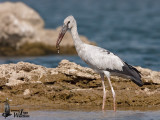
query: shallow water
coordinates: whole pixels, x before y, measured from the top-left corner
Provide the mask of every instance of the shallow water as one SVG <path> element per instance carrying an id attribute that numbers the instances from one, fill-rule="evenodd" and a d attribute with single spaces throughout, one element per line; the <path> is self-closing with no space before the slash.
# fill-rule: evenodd
<path id="1" fill-rule="evenodd" d="M 85 111 L 77 110 L 73 111 L 69 110 L 45 110 L 41 111 L 31 111 L 27 113 L 31 116 L 30 117 L 18 118 L 16 117 L 15 119 L 13 115 L 8 117 L 7 120 L 20 120 L 18 119 L 25 120 L 160 120 L 160 111 L 118 111 L 116 112 L 108 110 L 103 112 L 101 111 Z M 4 119 L 1 115 L 0 118 L 2 120 Z"/>
<path id="2" fill-rule="evenodd" d="M 160 11 L 160 0 L 145 0 L 145 2 L 141 0 L 103 0 L 99 1 L 95 0 L 60 0 L 37 0 L 20 0 L 25 3 L 36 10 L 42 17 L 45 21 L 45 27 L 48 28 L 54 29 L 62 24 L 65 17 L 69 15 L 73 15 L 76 19 L 78 24 L 78 30 L 81 35 L 85 35 L 89 40 L 94 41 L 100 46 L 111 51 L 120 57 L 125 61 L 132 65 L 139 66 L 156 70 L 160 71 Z M 56 66 L 54 62 L 59 62 L 60 60 L 65 58 L 70 59 L 75 62 L 80 64 L 86 66 L 80 59 L 79 57 L 71 56 L 45 56 L 45 58 L 41 57 L 31 58 L 22 58 L 24 59 L 18 58 L 13 60 L 9 58 L 10 59 L 3 59 L 2 61 L 0 57 L 0 63 L 8 63 L 22 60 L 31 62 L 50 67 Z M 0 0 L 1 3 L 8 0 Z M 12 0 L 12 2 L 20 1 L 18 0 Z M 43 63 L 47 61 L 49 63 Z"/>
<path id="3" fill-rule="evenodd" d="M 4 57 L 0 59 L 0 64 L 16 63 L 20 61 L 28 62 L 36 64 L 45 66 L 50 68 L 57 67 L 59 62 L 63 59 L 66 59 L 70 61 L 75 62 L 78 64 L 82 64 L 80 65 L 85 66 L 87 65 L 80 59 L 79 58 L 79 57 L 75 55 L 73 56 L 74 55 L 70 56 L 71 55 L 66 56 L 52 55 L 53 56 L 48 56 L 32 57 L 12 57 L 14 58 L 8 57 L 6 57 L 8 58 Z"/>

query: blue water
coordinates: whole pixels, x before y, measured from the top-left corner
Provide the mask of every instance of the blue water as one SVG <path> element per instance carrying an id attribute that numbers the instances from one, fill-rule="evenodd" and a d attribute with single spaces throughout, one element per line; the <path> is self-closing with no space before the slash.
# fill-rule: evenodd
<path id="1" fill-rule="evenodd" d="M 22 118 L 14 118 L 14 116 L 13 115 L 8 117 L 7 120 L 160 120 L 160 111 L 154 111 L 156 112 L 150 111 L 117 111 L 116 113 L 113 111 L 109 111 L 109 110 L 104 112 L 100 111 L 79 111 L 61 110 L 48 110 L 50 111 L 45 110 L 43 111 L 34 111 L 28 112 L 28 115 L 30 115 L 30 117 Z M 1 115 L 0 118 L 1 120 L 5 120 Z"/>
<path id="2" fill-rule="evenodd" d="M 69 15 L 73 15 L 77 21 L 79 34 L 86 36 L 89 40 L 94 41 L 100 46 L 109 50 L 116 54 L 125 61 L 132 65 L 139 66 L 156 70 L 160 71 L 160 0 L 114 0 L 20 0 L 25 3 L 36 10 L 41 15 L 45 22 L 45 28 L 54 29 L 62 24 L 65 17 Z M 25 58 L 3 58 L 0 63 L 7 63 L 21 61 L 21 60 L 47 66 L 48 67 L 56 67 L 58 63 L 61 59 L 69 59 L 84 66 L 87 66 L 76 56 L 52 56 Z M 8 0 L 0 0 L 1 3 Z M 15 2 L 19 0 L 9 0 Z"/>

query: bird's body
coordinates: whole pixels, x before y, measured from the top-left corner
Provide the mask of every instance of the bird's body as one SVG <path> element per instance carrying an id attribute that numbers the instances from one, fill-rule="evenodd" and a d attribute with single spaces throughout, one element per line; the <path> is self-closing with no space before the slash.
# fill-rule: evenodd
<path id="1" fill-rule="evenodd" d="M 123 62 L 119 59 L 120 58 L 116 56 L 112 53 L 102 48 L 86 44 L 84 44 L 80 51 L 77 51 L 78 54 L 81 58 L 83 60 L 93 69 L 97 72 L 100 73 L 101 73 L 106 70 L 108 69 L 112 70 L 116 69 L 120 71 L 122 70 Z M 99 59 L 94 59 L 97 58 Z"/>
<path id="2" fill-rule="evenodd" d="M 110 80 L 110 75 L 114 75 L 121 76 L 127 78 L 129 78 L 135 83 L 139 86 L 142 86 L 143 84 L 141 80 L 141 77 L 138 70 L 125 62 L 123 62 L 120 58 L 109 51 L 105 49 L 95 46 L 87 44 L 81 41 L 81 40 L 79 37 L 77 30 L 77 25 L 75 19 L 74 20 L 73 16 L 68 16 L 64 21 L 64 25 L 62 30 L 57 41 L 57 47 L 59 50 L 59 45 L 67 29 L 66 28 L 66 27 L 71 30 L 71 32 L 74 42 L 76 50 L 81 59 L 86 63 L 96 72 L 100 74 L 102 80 L 103 92 L 103 102 L 102 109 L 104 109 L 106 94 L 104 82 L 104 75 L 107 77 L 111 88 L 114 100 L 114 110 L 116 110 L 115 103 L 115 93 Z"/>
<path id="3" fill-rule="evenodd" d="M 139 74 L 138 70 L 120 59 L 119 57 L 115 55 L 111 52 L 102 48 L 96 46 L 90 45 L 84 43 L 83 47 L 79 50 L 77 50 L 77 52 L 81 59 L 86 63 L 95 71 L 100 74 L 103 74 L 104 71 L 106 71 L 110 72 L 111 75 L 124 77 L 125 78 L 129 78 L 138 85 L 141 86 L 142 83 L 140 79 L 141 79 Z"/>

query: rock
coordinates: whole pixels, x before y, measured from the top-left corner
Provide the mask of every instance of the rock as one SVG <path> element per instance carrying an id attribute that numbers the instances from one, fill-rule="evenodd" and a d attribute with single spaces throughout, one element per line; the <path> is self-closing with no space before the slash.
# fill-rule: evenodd
<path id="1" fill-rule="evenodd" d="M 18 43 L 23 43 L 24 39 L 28 38 L 32 39 L 35 35 L 36 29 L 41 28 L 43 28 L 44 24 L 44 22 L 37 12 L 35 12 L 35 11 L 24 4 L 20 2 L 16 3 L 6 2 L 0 4 L 0 39 L 0 43 L 3 45 L 16 46 L 16 48 L 20 44 Z"/>
<path id="2" fill-rule="evenodd" d="M 4 78 L 6 79 L 2 81 L 4 82 L 1 82 L 1 86 L 5 85 L 12 86 L 12 85 L 16 85 L 27 82 L 35 82 L 35 80 L 33 78 L 37 77 L 36 82 L 39 83 L 37 82 L 41 83 L 41 81 L 40 81 L 42 77 L 48 74 L 52 75 L 63 74 L 67 76 L 69 76 L 74 79 L 82 79 L 93 80 L 100 79 L 100 76 L 94 72 L 91 68 L 83 67 L 67 60 L 62 60 L 57 68 L 47 68 L 37 65 L 29 63 L 24 62 L 20 62 L 16 64 L 6 64 L 0 65 L 0 71 L 1 69 L 0 75 L 0 79 L 4 79 Z M 160 84 L 160 72 L 149 70 L 151 69 L 140 68 L 142 67 L 136 67 L 142 74 L 142 80 L 147 84 L 155 83 L 156 84 Z M 117 76 L 112 76 L 112 79 L 118 81 L 123 81 L 123 78 L 121 78 L 117 79 Z M 126 80 L 125 78 L 124 80 Z M 129 89 L 128 87 L 127 89 Z"/>
<path id="3" fill-rule="evenodd" d="M 22 39 L 26 37 L 31 38 L 33 37 L 35 33 L 33 32 L 35 31 L 33 27 L 29 24 L 27 22 L 21 21 L 14 16 L 13 14 L 9 13 L 6 14 L 1 16 L 0 19 L 0 33 L 1 31 L 0 38 L 0 43 L 3 45 L 16 46 L 20 41 L 21 43 Z"/>
<path id="4" fill-rule="evenodd" d="M 11 14 L 21 21 L 22 19 L 25 22 L 29 23 L 33 26 L 37 28 L 43 28 L 44 26 L 44 22 L 43 20 L 37 12 L 23 3 L 21 2 L 3 2 L 5 3 L 1 3 L 0 6 L 0 15 L 6 15 L 4 14 L 9 13 Z"/>
<path id="5" fill-rule="evenodd" d="M 0 3 L 0 44 L 1 48 L 0 51 L 0 55 L 6 56 L 17 55 L 35 55 L 56 54 L 57 52 L 56 47 L 55 49 L 56 41 L 57 39 L 60 31 L 60 27 L 59 26 L 56 30 L 48 29 L 44 29 L 44 22 L 43 20 L 37 12 L 23 3 L 19 2 L 14 3 L 10 2 L 3 2 L 5 3 Z M 67 54 L 75 54 L 74 44 L 71 35 L 67 32 L 62 43 L 61 44 L 62 49 L 62 53 Z M 96 44 L 94 43 L 89 41 L 86 37 L 82 36 L 80 36 L 80 37 L 84 42 L 92 44 Z"/>
<path id="6" fill-rule="evenodd" d="M 18 85 L 23 83 L 30 82 L 34 81 L 35 76 L 36 78 L 37 83 L 40 78 L 41 80 L 41 77 L 45 74 L 47 74 L 47 68 L 40 66 L 29 63 L 21 62 L 20 62 L 16 64 L 6 64 L 0 65 L 0 79 L 4 79 L 5 77 L 5 83 L 4 81 L 2 85 L 1 83 L 1 86 L 5 85 L 10 86 Z"/>
<path id="7" fill-rule="evenodd" d="M 25 62 L 20 62 L 16 64 L 6 64 L 0 65 L 0 96 L 0 101 L 4 101 L 6 97 L 12 99 L 12 104 L 17 105 L 25 104 L 30 105 L 43 105 L 47 106 L 62 105 L 77 105 L 102 106 L 102 89 L 101 80 L 98 74 L 96 74 L 93 70 L 89 68 L 83 67 L 67 60 L 62 60 L 59 64 L 59 66 L 55 68 L 47 68 L 42 66 L 29 63 Z M 149 105 L 152 106 L 160 106 L 159 98 L 156 96 L 160 96 L 160 87 L 159 78 L 157 76 L 159 72 L 154 71 L 146 69 L 140 67 L 136 67 L 141 71 L 142 75 L 142 79 L 145 84 L 143 87 L 139 87 L 130 80 L 114 76 L 111 78 L 112 84 L 115 90 L 116 94 L 116 100 L 117 106 L 124 106 L 128 107 L 138 106 L 142 106 L 144 107 Z M 105 82 L 107 94 L 106 106 L 110 106 L 113 105 L 113 101 L 111 91 L 106 78 L 105 77 Z"/>
<path id="8" fill-rule="evenodd" d="M 97 79 L 99 78 L 99 74 L 98 76 L 92 69 L 85 67 L 83 67 L 67 60 L 62 60 L 59 64 L 59 66 L 54 70 L 56 71 L 63 74 L 71 76 L 74 78 L 78 78 L 91 79 L 91 80 L 93 79 Z"/>
<path id="9" fill-rule="evenodd" d="M 30 90 L 28 89 L 26 89 L 23 94 L 24 95 L 29 95 L 30 94 Z"/>
<path id="10" fill-rule="evenodd" d="M 154 71 L 153 71 L 149 69 L 138 67 L 136 68 L 141 72 L 142 76 L 142 80 L 143 80 L 147 83 L 151 83 L 160 84 L 160 72 Z"/>
<path id="11" fill-rule="evenodd" d="M 67 60 L 62 60 L 59 64 L 58 68 L 56 68 L 56 72 L 57 71 L 64 74 L 68 75 L 72 75 L 74 78 L 79 77 L 87 79 L 97 79 L 101 77 L 95 73 L 91 68 L 83 67 L 79 65 L 75 64 L 77 63 L 70 62 Z M 151 83 L 160 84 L 160 72 L 149 70 L 151 69 L 147 69 L 140 67 L 136 67 L 141 73 L 142 78 L 143 82 L 151 84 Z M 113 80 L 114 79 L 118 78 L 116 76 L 112 76 Z M 116 79 L 119 80 L 121 79 Z"/>

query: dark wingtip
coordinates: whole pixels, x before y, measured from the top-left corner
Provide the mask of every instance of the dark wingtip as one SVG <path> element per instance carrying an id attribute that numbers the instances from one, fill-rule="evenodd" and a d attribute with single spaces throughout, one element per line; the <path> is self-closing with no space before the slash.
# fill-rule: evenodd
<path id="1" fill-rule="evenodd" d="M 142 85 L 137 85 L 140 87 L 141 87 L 145 84 L 140 84 Z"/>
<path id="2" fill-rule="evenodd" d="M 141 79 L 138 80 L 134 78 L 132 79 L 131 79 L 134 83 L 140 87 L 142 87 L 144 84 Z"/>
<path id="3" fill-rule="evenodd" d="M 141 79 L 141 75 L 139 71 L 134 67 L 130 65 L 125 62 L 124 62 L 128 67 L 130 70 L 130 72 L 131 80 L 140 87 L 142 87 L 144 84 Z"/>

